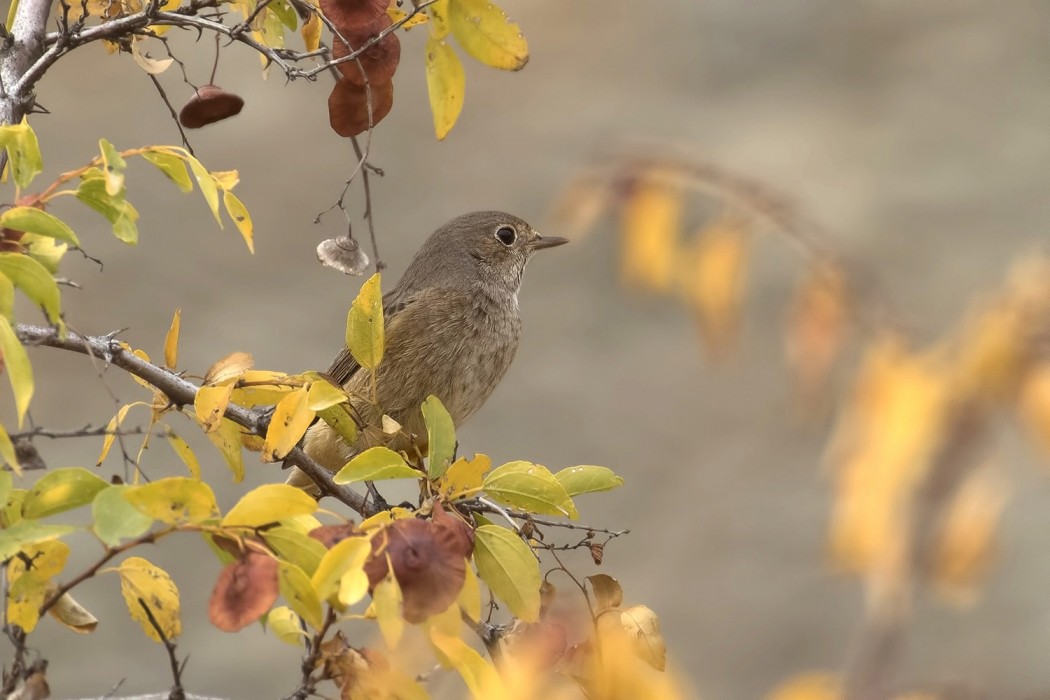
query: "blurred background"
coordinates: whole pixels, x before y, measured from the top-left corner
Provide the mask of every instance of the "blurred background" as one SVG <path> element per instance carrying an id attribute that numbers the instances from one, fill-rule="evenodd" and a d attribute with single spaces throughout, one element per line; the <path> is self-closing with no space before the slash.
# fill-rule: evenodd
<path id="1" fill-rule="evenodd" d="M 467 105 L 448 139 L 434 141 L 423 73 L 424 28 L 404 35 L 394 108 L 373 135 L 371 160 L 387 174 L 372 183 L 378 238 L 389 287 L 433 228 L 464 211 L 497 207 L 520 215 L 544 232 L 552 200 L 593 154 L 625 145 L 703 159 L 775 186 L 833 234 L 832 246 L 862 261 L 920 338 L 931 338 L 953 325 L 972 298 L 1001 281 L 1012 259 L 1046 243 L 1050 213 L 1050 43 L 1050 4 L 1037 2 L 834 2 L 822 0 L 664 2 L 504 0 L 530 41 L 531 61 L 522 72 L 508 75 L 467 60 Z M 858 581 L 832 575 L 824 552 L 831 486 L 821 463 L 829 424 L 799 421 L 781 351 L 785 300 L 801 266 L 776 242 L 763 242 L 750 269 L 742 341 L 726 367 L 706 367 L 691 313 L 679 304 L 626 292 L 619 286 L 616 227 L 605 219 L 588 238 L 539 256 L 528 269 L 521 299 L 525 335 L 513 368 L 487 404 L 460 432 L 461 452 L 537 461 L 554 469 L 577 464 L 609 465 L 628 481 L 620 491 L 579 499 L 582 521 L 633 532 L 609 545 L 602 569 L 621 580 L 629 603 L 645 603 L 659 613 L 674 663 L 706 699 L 757 698 L 797 671 L 841 668 L 864 612 Z M 316 263 L 315 244 L 346 230 L 338 211 L 313 224 L 315 214 L 335 201 L 355 162 L 348 142 L 329 130 L 326 103 L 331 81 L 285 83 L 277 69 L 261 81 L 257 56 L 236 45 L 223 53 L 216 82 L 247 100 L 240 117 L 189 134 L 198 156 L 211 170 L 240 169 L 239 195 L 255 220 L 257 253 L 250 256 L 230 223 L 220 232 L 198 193 L 183 195 L 142 162 L 128 169 L 128 198 L 142 214 L 137 250 L 114 240 L 105 221 L 75 204 L 57 208 L 105 268 L 69 254 L 62 270 L 84 288 L 64 292 L 67 320 L 82 333 L 103 333 L 127 327 L 124 339 L 157 357 L 175 307 L 182 307 L 181 366 L 201 375 L 212 362 L 236 349 L 251 352 L 259 369 L 324 369 L 341 345 L 346 313 L 360 283 Z M 957 682 L 1005 698 L 1044 697 L 1050 690 L 1050 556 L 1050 480 L 1027 444 L 1006 440 L 1000 446 L 1014 483 L 995 565 L 980 599 L 964 613 L 920 596 L 897 678 Z M 53 114 L 34 118 L 46 162 L 42 183 L 94 156 L 100 136 L 123 148 L 180 140 L 149 78 L 126 55 L 110 56 L 93 44 L 60 62 L 40 86 L 39 99 Z M 187 608 L 179 648 L 190 655 L 184 682 L 189 690 L 235 698 L 277 697 L 295 689 L 297 652 L 258 630 L 227 636 L 210 626 L 203 612 L 219 565 L 202 542 L 188 537 L 140 554 L 173 572 Z M 89 640 L 44 621 L 33 637 L 52 662 L 49 676 L 55 697 L 103 694 L 124 678 L 123 693 L 168 687 L 165 653 L 128 620 L 115 578 L 84 585 L 77 597 L 103 621 Z M 32 414 L 36 424 L 65 429 L 105 423 L 118 407 L 87 359 L 41 348 L 32 352 L 38 386 Z M 254 464 L 242 486 L 230 483 L 217 452 L 195 440 L 226 508 L 249 486 L 285 478 L 274 465 Z M 92 466 L 102 443 L 98 440 L 37 441 L 49 466 Z M 197 84 L 205 84 L 213 55 L 210 39 L 195 46 L 186 38 L 177 51 Z M 182 470 L 168 446 L 157 442 L 146 462 L 158 475 Z M 122 402 L 149 398 L 116 370 L 103 378 Z M 160 78 L 176 106 L 191 94 L 173 69 Z M 97 546 L 87 536 L 71 540 L 80 567 L 97 558 Z M 189 438 L 196 428 L 172 421 Z"/>

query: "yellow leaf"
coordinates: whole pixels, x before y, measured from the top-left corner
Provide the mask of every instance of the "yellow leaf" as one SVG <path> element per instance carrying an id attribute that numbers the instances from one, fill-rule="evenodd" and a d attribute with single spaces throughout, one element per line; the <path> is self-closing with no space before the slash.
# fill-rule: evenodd
<path id="1" fill-rule="evenodd" d="M 185 158 L 177 152 L 160 147 L 155 147 L 141 153 L 142 157 L 157 168 L 183 192 L 190 192 L 194 188 L 186 167 Z"/>
<path id="2" fill-rule="evenodd" d="M 243 352 L 234 352 L 221 359 L 212 365 L 205 374 L 204 383 L 212 386 L 230 383 L 238 379 L 253 367 L 253 359 L 250 354 Z"/>
<path id="3" fill-rule="evenodd" d="M 469 619 L 475 622 L 479 622 L 481 618 L 481 593 L 478 578 L 468 560 L 465 567 L 465 577 L 463 586 L 457 598 L 457 603 L 460 609 Z"/>
<path id="4" fill-rule="evenodd" d="M 515 71 L 522 69 L 528 62 L 528 45 L 519 26 L 511 21 L 503 10 L 488 0 L 449 0 L 449 22 L 451 30 L 457 41 L 472 57 L 485 64 L 499 69 Z"/>
<path id="5" fill-rule="evenodd" d="M 329 382 L 323 379 L 319 379 L 311 383 L 308 391 L 307 404 L 309 409 L 315 411 L 320 411 L 338 404 L 348 402 L 348 395 L 340 388 L 334 386 Z"/>
<path id="6" fill-rule="evenodd" d="M 381 633 L 388 648 L 394 649 L 402 637 L 405 625 L 401 610 L 402 602 L 402 592 L 391 570 L 383 580 L 375 586 L 372 595 L 372 609 L 375 615 Z"/>
<path id="7" fill-rule="evenodd" d="M 561 515 L 573 519 L 579 517 L 574 504 L 563 486 L 546 467 L 523 461 L 515 461 L 503 465 L 494 470 L 486 476 L 483 485 L 484 490 L 494 499 L 508 505 L 539 514 Z"/>
<path id="8" fill-rule="evenodd" d="M 165 338 L 164 347 L 165 364 L 170 369 L 175 369 L 177 365 L 178 345 L 181 322 L 181 308 L 177 308 L 175 312 L 170 326 Z"/>
<path id="9" fill-rule="evenodd" d="M 0 274 L 5 276 L 35 304 L 43 308 L 49 321 L 57 325 L 61 325 L 61 301 L 59 289 L 54 278 L 41 263 L 26 255 L 19 253 L 0 253 Z"/>
<path id="10" fill-rule="evenodd" d="M 322 23 L 318 14 L 312 13 L 309 19 L 300 27 L 300 32 L 304 42 L 305 51 L 308 52 L 316 51 L 319 47 L 322 27 Z"/>
<path id="11" fill-rule="evenodd" d="M 484 525 L 476 529 L 474 560 L 480 577 L 490 588 L 495 595 L 506 603 L 511 613 L 525 622 L 535 622 L 539 619 L 541 578 L 537 560 L 532 550 L 516 533 L 496 525 Z"/>
<path id="12" fill-rule="evenodd" d="M 114 146 L 105 139 L 100 139 L 99 143 L 100 147 L 102 164 L 102 171 L 105 183 L 105 191 L 111 197 L 122 197 L 124 186 L 126 162 Z"/>
<path id="13" fill-rule="evenodd" d="M 401 29 L 407 30 L 428 22 L 428 15 L 424 12 L 419 12 L 412 16 L 413 17 L 400 25 Z M 391 7 L 386 11 L 393 23 L 402 22 L 407 16 L 406 12 L 395 7 Z M 446 4 L 447 0 L 443 0 Z"/>
<path id="14" fill-rule="evenodd" d="M 621 269 L 624 282 L 629 285 L 661 292 L 670 291 L 675 281 L 676 261 L 679 256 L 678 247 L 683 201 L 683 193 L 680 187 L 644 180 L 636 184 L 624 206 L 622 217 L 622 236 Z"/>
<path id="15" fill-rule="evenodd" d="M 946 600 L 959 605 L 970 604 L 976 600 L 978 582 L 987 569 L 993 553 L 997 523 L 1007 499 L 1007 487 L 1001 475 L 989 467 L 974 470 L 959 487 L 936 529 L 934 540 L 933 578 L 939 592 Z"/>
<path id="16" fill-rule="evenodd" d="M 317 502 L 302 490 L 285 484 L 265 484 L 248 492 L 231 508 L 222 520 L 222 527 L 258 527 L 294 516 L 314 513 L 317 508 Z"/>
<path id="17" fill-rule="evenodd" d="M 23 206 L 15 206 L 0 214 L 0 227 L 7 228 L 28 233 L 32 233 L 44 236 L 79 247 L 80 243 L 76 235 L 67 224 L 51 214 L 35 207 Z"/>
<path id="18" fill-rule="evenodd" d="M 116 568 L 108 571 L 115 571 L 120 575 L 121 591 L 133 620 L 140 624 L 150 639 L 160 642 L 161 638 L 143 608 L 143 604 L 148 607 L 165 637 L 170 640 L 181 634 L 181 624 L 179 616 L 179 595 L 177 587 L 166 572 L 140 557 L 129 557 Z"/>
<path id="19" fill-rule="evenodd" d="M 225 190 L 223 197 L 224 205 L 228 213 L 245 242 L 250 252 L 254 254 L 253 229 L 253 224 L 249 213 L 243 203 L 230 190 Z"/>
<path id="20" fill-rule="evenodd" d="M 281 459 L 296 445 L 315 418 L 315 412 L 309 409 L 307 397 L 308 393 L 304 387 L 289 394 L 278 403 L 270 421 L 261 454 L 262 461 L 271 462 Z"/>
<path id="21" fill-rule="evenodd" d="M 124 493 L 125 499 L 141 512 L 166 524 L 197 524 L 217 516 L 219 511 L 212 488 L 205 482 L 185 477 L 168 477 L 143 485 L 129 488 Z"/>
<path id="22" fill-rule="evenodd" d="M 320 629 L 323 623 L 322 614 L 322 606 L 310 578 L 298 567 L 282 560 L 279 564 L 278 577 L 280 593 L 290 605 L 294 611 L 316 630 Z"/>
<path id="23" fill-rule="evenodd" d="M 42 169 L 42 159 L 37 138 L 26 117 L 17 125 L 5 125 L 0 128 L 0 142 L 7 150 L 9 163 L 15 184 L 21 188 L 26 188 Z"/>
<path id="24" fill-rule="evenodd" d="M 24 517 L 32 519 L 42 518 L 76 508 L 90 503 L 101 490 L 109 487 L 108 483 L 93 473 L 81 467 L 69 467 L 49 471 L 34 484 L 27 495 L 22 508 Z"/>
<path id="25" fill-rule="evenodd" d="M 1021 418 L 1034 440 L 1050 455 L 1050 362 L 1043 362 L 1030 369 L 1020 389 L 1019 404 L 1019 410 Z"/>
<path id="26" fill-rule="evenodd" d="M 230 400 L 234 387 L 232 381 L 218 386 L 203 386 L 198 389 L 194 401 L 195 414 L 202 428 L 206 433 L 210 433 L 218 429 Z"/>
<path id="27" fill-rule="evenodd" d="M 266 618 L 266 625 L 280 640 L 288 644 L 299 647 L 303 639 L 307 636 L 300 626 L 298 615 L 288 607 L 280 606 L 271 610 Z"/>
<path id="28" fill-rule="evenodd" d="M 188 443 L 180 437 L 174 433 L 169 431 L 166 436 L 167 439 L 172 448 L 186 466 L 194 479 L 201 479 L 200 464 L 194 453 Z"/>
<path id="29" fill-rule="evenodd" d="M 357 455 L 340 470 L 334 477 L 334 481 L 338 484 L 347 484 L 362 481 L 372 481 L 408 478 L 419 478 L 423 476 L 421 472 L 414 469 L 407 464 L 401 455 L 385 447 L 380 446 L 368 449 Z"/>
<path id="30" fill-rule="evenodd" d="M 46 581 L 34 575 L 22 575 L 10 585 L 7 597 L 7 619 L 9 623 L 16 624 L 26 632 L 32 632 L 35 628 L 39 619 L 39 609 L 44 602 L 47 594 L 47 586 Z"/>
<path id="31" fill-rule="evenodd" d="M 385 350 L 384 323 L 380 274 L 376 273 L 364 283 L 348 314 L 346 333 L 346 344 L 355 359 L 364 368 L 374 370 L 381 361 Z"/>
<path id="32" fill-rule="evenodd" d="M 814 399 L 825 386 L 832 368 L 842 349 L 846 336 L 851 313 L 845 276 L 837 266 L 825 263 L 812 266 L 795 290 L 788 315 L 785 348 L 787 363 L 793 372 L 803 397 L 809 400 Z"/>
<path id="33" fill-rule="evenodd" d="M 234 482 L 240 482 L 244 477 L 244 467 L 242 451 L 242 430 L 241 426 L 228 419 L 223 418 L 217 430 L 205 434 L 219 450 L 233 474 Z"/>
<path id="34" fill-rule="evenodd" d="M 643 605 L 638 605 L 626 609 L 619 612 L 620 622 L 628 636 L 634 640 L 635 649 L 638 656 L 659 671 L 664 671 L 666 664 L 666 646 L 659 629 L 659 619 L 651 609 Z"/>
<path id="35" fill-rule="evenodd" d="M 437 39 L 445 39 L 451 31 L 448 18 L 449 6 L 449 0 L 435 0 L 435 2 L 428 6 L 426 10 L 430 20 L 430 35 Z"/>
<path id="36" fill-rule="evenodd" d="M 94 615 L 75 600 L 70 594 L 66 593 L 62 595 L 48 611 L 52 617 L 71 630 L 80 634 L 87 634 L 92 632 L 96 629 L 98 622 Z"/>
<path id="37" fill-rule="evenodd" d="M 443 140 L 454 126 L 462 110 L 465 94 L 465 73 L 461 62 L 453 49 L 443 40 L 432 36 L 427 42 L 425 54 L 425 69 L 429 100 L 434 122 L 435 133 L 438 140 Z"/>
<path id="38" fill-rule="evenodd" d="M 27 410 L 34 391 L 34 384 L 31 366 L 25 349 L 21 344 L 7 318 L 0 316 L 0 359 L 3 363 L 4 372 L 8 375 L 15 401 L 19 427 L 21 427 Z"/>
<path id="39" fill-rule="evenodd" d="M 213 181 L 220 190 L 227 191 L 232 190 L 239 182 L 239 172 L 234 169 L 229 171 L 212 171 L 210 174 Z"/>
<path id="40" fill-rule="evenodd" d="M 842 696 L 841 682 L 836 675 L 824 672 L 811 672 L 795 676 L 782 683 L 771 693 L 767 696 L 766 700 L 840 700 Z"/>
<path id="41" fill-rule="evenodd" d="M 364 576 L 363 566 L 371 551 L 371 543 L 368 537 L 350 537 L 339 542 L 326 552 L 311 578 L 314 587 L 320 600 L 327 600 L 339 591 L 340 581 L 345 575 L 357 572 Z"/>
<path id="42" fill-rule="evenodd" d="M 122 406 L 111 420 L 107 423 L 102 449 L 96 462 L 96 466 L 101 466 L 108 454 L 116 438 L 117 433 L 130 408 L 137 406 L 147 406 L 146 402 L 133 402 L 133 403 Z"/>
<path id="43" fill-rule="evenodd" d="M 185 151 L 184 156 L 207 204 L 220 228 L 223 228 L 223 224 L 219 209 L 218 188 L 212 176 L 197 158 Z"/>
<path id="44" fill-rule="evenodd" d="M 686 300 L 695 308 L 702 335 L 709 352 L 716 358 L 724 355 L 734 340 L 740 311 L 745 269 L 748 253 L 749 233 L 741 222 L 725 217 L 705 227 L 696 237 L 692 259 L 683 267 L 682 278 Z"/>
<path id="45" fill-rule="evenodd" d="M 439 481 L 437 487 L 443 501 L 451 502 L 457 499 L 473 496 L 481 489 L 485 475 L 491 467 L 491 461 L 488 456 L 481 454 L 476 454 L 473 459 L 459 458 L 452 464 Z"/>
<path id="46" fill-rule="evenodd" d="M 22 475 L 22 470 L 20 465 L 17 460 L 17 455 L 13 444 L 8 433 L 2 424 L 0 424 L 0 461 L 0 466 L 6 464 L 12 471 L 20 476 Z M 7 496 L 11 486 L 9 473 L 0 470 L 0 505 L 6 504 Z M 2 485 L 6 483 L 6 489 Z"/>

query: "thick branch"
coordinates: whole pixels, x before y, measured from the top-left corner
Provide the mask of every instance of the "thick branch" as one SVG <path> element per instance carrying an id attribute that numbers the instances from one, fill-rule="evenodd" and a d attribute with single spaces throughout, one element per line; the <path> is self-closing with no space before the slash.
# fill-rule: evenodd
<path id="1" fill-rule="evenodd" d="M 41 345 L 98 357 L 103 360 L 143 379 L 165 394 L 172 403 L 178 406 L 192 405 L 198 389 L 196 385 L 167 370 L 140 359 L 125 349 L 112 337 L 81 336 L 71 332 L 62 338 L 56 329 L 17 324 L 16 331 L 21 342 L 26 345 Z M 285 461 L 299 468 L 315 482 L 323 494 L 332 496 L 363 516 L 375 514 L 375 506 L 368 503 L 365 497 L 334 482 L 331 474 L 296 446 L 285 456 Z M 226 408 L 225 417 L 256 435 L 265 436 L 269 418 L 262 412 L 250 410 L 230 403 Z"/>
<path id="2" fill-rule="evenodd" d="M 0 123 L 7 124 L 17 123 L 31 110 L 34 99 L 31 90 L 25 91 L 17 87 L 23 75 L 40 56 L 43 49 L 46 30 L 46 24 L 51 8 L 52 0 L 21 0 L 17 9 L 11 29 L 13 41 L 5 45 L 0 56 Z"/>

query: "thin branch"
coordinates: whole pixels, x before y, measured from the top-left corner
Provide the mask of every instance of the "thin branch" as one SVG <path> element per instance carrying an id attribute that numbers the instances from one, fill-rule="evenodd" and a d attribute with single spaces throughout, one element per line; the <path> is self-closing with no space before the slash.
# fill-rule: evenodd
<path id="1" fill-rule="evenodd" d="M 168 696 L 169 700 L 186 700 L 186 695 L 181 683 L 181 676 L 185 664 L 179 664 L 176 655 L 176 646 L 165 633 L 150 608 L 142 598 L 138 598 L 138 602 L 144 611 L 151 625 L 160 638 L 167 652 L 171 667 L 174 683 Z"/>
<path id="2" fill-rule="evenodd" d="M 381 272 L 386 266 L 379 254 L 374 224 L 374 216 L 370 189 L 369 168 L 365 166 L 362 170 L 362 178 L 365 200 L 365 208 L 364 217 L 367 223 L 374 257 L 374 265 L 377 272 Z M 351 140 L 354 150 L 359 160 L 363 165 L 367 166 L 367 152 L 363 152 L 355 135 Z"/>
<path id="3" fill-rule="evenodd" d="M 302 675 L 299 687 L 289 696 L 284 700 L 304 700 L 314 694 L 318 680 L 314 678 L 314 673 L 321 654 L 322 645 L 329 629 L 336 620 L 336 613 L 332 607 L 328 605 L 322 626 L 312 638 L 307 656 L 303 658 L 301 669 Z"/>
<path id="4" fill-rule="evenodd" d="M 183 144 L 186 149 L 191 155 L 195 155 L 194 151 L 181 124 L 177 113 L 156 76 L 152 74 L 148 74 L 159 94 L 169 111 L 170 115 L 178 130 Z"/>
<path id="5" fill-rule="evenodd" d="M 92 437 L 111 435 L 143 435 L 151 431 L 141 426 L 113 430 L 105 426 L 93 426 L 87 425 L 80 429 L 62 430 L 53 430 L 42 427 L 35 427 L 30 430 L 17 433 L 11 433 L 9 437 L 14 441 L 18 439 L 31 439 L 37 437 L 52 439 L 62 439 Z M 168 435 L 166 431 L 151 433 L 160 437 Z"/>
<path id="6" fill-rule="evenodd" d="M 111 337 L 82 336 L 72 332 L 63 337 L 54 329 L 18 324 L 16 331 L 22 343 L 28 345 L 41 345 L 97 357 L 143 379 L 164 393 L 175 406 L 192 405 L 199 387 L 163 368 L 140 359 L 125 349 Z M 295 446 L 284 459 L 289 464 L 298 467 L 314 481 L 322 494 L 332 496 L 366 518 L 377 511 L 361 494 L 334 483 L 331 474 L 299 448 Z M 265 437 L 269 417 L 263 412 L 229 404 L 226 409 L 224 416 L 253 434 Z"/>

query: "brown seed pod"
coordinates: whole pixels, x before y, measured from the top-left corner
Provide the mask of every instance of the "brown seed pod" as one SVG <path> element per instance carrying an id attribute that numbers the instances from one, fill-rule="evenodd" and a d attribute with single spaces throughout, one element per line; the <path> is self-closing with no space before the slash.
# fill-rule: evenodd
<path id="1" fill-rule="evenodd" d="M 345 35 L 373 22 L 385 14 L 390 4 L 389 0 L 320 0 L 320 8 L 324 15 Z"/>
<path id="2" fill-rule="evenodd" d="M 339 79 L 334 87 L 328 102 L 330 119 L 330 123 L 334 131 L 341 136 L 347 137 L 356 136 L 368 129 L 368 111 L 366 89 L 362 86 L 355 85 L 344 79 Z M 379 123 L 391 110 L 393 99 L 393 87 L 391 82 L 379 84 L 370 83 L 372 103 L 372 120 L 373 126 Z"/>
<path id="3" fill-rule="evenodd" d="M 179 114 L 179 122 L 183 127 L 194 129 L 229 118 L 239 114 L 244 104 L 244 100 L 236 94 L 227 92 L 214 85 L 205 85 L 200 87 L 181 110 Z"/>
<path id="4" fill-rule="evenodd" d="M 336 66 L 346 80 L 356 85 L 363 85 L 362 67 L 370 83 L 384 83 L 389 81 L 393 76 L 399 63 L 401 52 L 400 40 L 394 32 L 385 36 L 358 56 L 359 61 L 347 61 Z M 343 32 L 343 36 L 355 51 L 392 24 L 390 17 L 384 14 L 372 24 L 357 31 Z M 350 55 L 351 49 L 338 37 L 333 37 L 332 44 L 333 59 L 337 60 Z"/>

